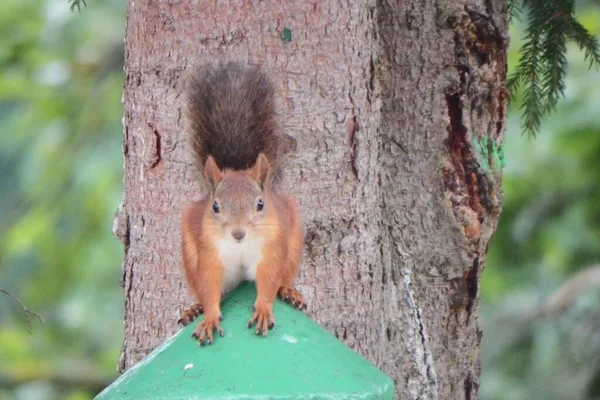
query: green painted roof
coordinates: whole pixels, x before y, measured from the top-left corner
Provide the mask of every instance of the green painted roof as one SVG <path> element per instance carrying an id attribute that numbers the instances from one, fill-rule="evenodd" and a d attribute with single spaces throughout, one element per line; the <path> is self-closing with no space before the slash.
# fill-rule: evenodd
<path id="1" fill-rule="evenodd" d="M 246 328 L 256 293 L 254 284 L 243 284 L 224 300 L 222 311 L 224 318 L 221 325 L 225 331 L 225 337 L 216 336 L 214 344 L 202 348 L 190 336 L 201 317 L 166 341 L 120 377 L 95 398 L 99 399 L 334 399 L 394 399 L 395 393 L 393 380 L 301 312 L 278 300 L 274 306 L 275 328 L 265 337 L 256 336 L 253 329 Z"/>

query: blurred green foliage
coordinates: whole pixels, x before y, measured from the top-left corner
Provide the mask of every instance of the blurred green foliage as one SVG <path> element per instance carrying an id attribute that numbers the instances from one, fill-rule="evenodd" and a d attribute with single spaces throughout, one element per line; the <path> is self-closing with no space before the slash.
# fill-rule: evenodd
<path id="1" fill-rule="evenodd" d="M 521 134 L 519 108 L 523 99 L 521 92 L 510 104 L 504 150 L 506 158 L 503 181 L 504 196 L 503 209 L 498 228 L 492 240 L 482 281 L 482 359 L 483 363 L 480 391 L 481 399 L 545 399 L 600 399 L 600 294 L 598 288 L 580 294 L 564 312 L 545 317 L 527 318 L 536 310 L 540 309 L 552 293 L 577 272 L 600 263 L 600 73 L 595 69 L 589 70 L 580 50 L 573 44 L 567 54 L 569 66 L 564 99 L 559 101 L 556 113 L 542 119 L 540 135 L 533 139 Z M 579 5 L 578 20 L 596 36 L 600 38 L 600 6 L 588 2 Z M 511 30 L 509 69 L 515 68 L 519 56 L 523 27 L 515 20 Z"/>
<path id="2" fill-rule="evenodd" d="M 112 214 L 122 199 L 122 86 L 124 10 L 123 0 L 90 1 L 81 13 L 70 13 L 68 3 L 62 0 L 3 0 L 0 4 L 0 250 L 0 285 L 46 318 L 43 325 L 30 316 L 32 334 L 27 334 L 23 311 L 17 302 L 0 292 L 0 399 L 88 399 L 114 378 L 123 332 L 123 298 L 119 284 L 122 247 L 111 233 Z M 482 284 L 483 366 L 480 389 L 481 399 L 600 399 L 600 297 L 597 290 L 582 294 L 564 313 L 523 323 L 523 316 L 540 307 L 548 296 L 573 274 L 600 260 L 600 74 L 588 70 L 578 50 L 571 47 L 565 99 L 559 102 L 557 112 L 543 120 L 540 135 L 536 140 L 520 135 L 519 97 L 511 103 L 505 140 L 504 201 L 500 224 L 491 244 Z M 578 19 L 595 35 L 600 35 L 600 8 L 587 1 L 579 11 Z M 516 20 L 511 33 L 510 69 L 517 65 L 522 28 Z"/>
<path id="3" fill-rule="evenodd" d="M 0 292 L 0 399 L 70 399 L 89 398 L 116 375 L 116 363 L 123 335 L 123 298 L 119 284 L 122 247 L 111 233 L 112 215 L 122 197 L 122 110 L 124 11 L 123 1 L 98 1 L 80 13 L 72 13 L 64 0 L 1 0 L 0 10 L 0 177 L 0 286 L 21 299 L 27 307 L 40 313 L 46 319 L 43 325 L 31 316 L 31 335 L 26 332 L 23 311 L 16 301 Z"/>

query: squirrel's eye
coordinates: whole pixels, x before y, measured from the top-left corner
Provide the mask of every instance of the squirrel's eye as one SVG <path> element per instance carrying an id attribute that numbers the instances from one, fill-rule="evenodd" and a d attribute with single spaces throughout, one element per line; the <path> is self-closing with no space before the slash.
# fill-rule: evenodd
<path id="1" fill-rule="evenodd" d="M 259 199 L 257 203 L 257 211 L 262 211 L 264 207 L 264 204 L 262 199 Z"/>
<path id="2" fill-rule="evenodd" d="M 220 211 L 219 205 L 218 205 L 217 201 L 214 201 L 213 205 L 212 207 L 214 212 L 218 214 Z"/>

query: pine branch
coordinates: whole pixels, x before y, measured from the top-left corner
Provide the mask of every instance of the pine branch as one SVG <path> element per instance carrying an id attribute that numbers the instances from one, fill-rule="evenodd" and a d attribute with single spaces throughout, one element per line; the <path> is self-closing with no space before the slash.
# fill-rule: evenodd
<path id="1" fill-rule="evenodd" d="M 589 60 L 589 68 L 591 69 L 595 63 L 597 70 L 600 65 L 600 45 L 596 40 L 573 16 L 569 16 L 568 20 L 569 28 L 569 38 L 578 44 L 579 49 L 585 51 L 585 60 Z"/>
<path id="2" fill-rule="evenodd" d="M 81 12 L 81 4 L 83 4 L 85 8 L 86 6 L 87 8 L 86 0 L 68 0 L 66 1 L 70 3 L 70 10 L 73 12 L 76 7 L 78 10 L 78 12 Z"/>
<path id="3" fill-rule="evenodd" d="M 540 26 L 544 24 L 544 17 L 546 14 L 543 3 L 538 7 L 530 10 L 525 44 L 521 47 L 521 55 L 518 66 L 513 74 L 509 79 L 508 86 L 509 91 L 513 95 L 518 87 L 522 85 L 525 87 L 524 94 L 524 99 L 522 105 L 524 122 L 523 126 L 524 130 L 529 132 L 534 136 L 539 130 L 542 115 L 544 110 L 543 103 L 543 91 L 540 85 L 540 75 L 543 75 L 542 44 L 542 37 L 538 34 L 540 30 Z"/>
<path id="4" fill-rule="evenodd" d="M 511 21 L 514 18 L 520 20 L 520 16 L 522 13 L 522 5 L 520 1 L 518 0 L 508 0 L 508 5 L 509 17 Z"/>
<path id="5" fill-rule="evenodd" d="M 534 136 L 539 132 L 541 119 L 544 114 L 551 114 L 555 109 L 560 98 L 564 97 L 565 79 L 568 67 L 566 56 L 568 40 L 573 40 L 585 53 L 585 59 L 590 61 L 590 69 L 593 65 L 600 66 L 600 47 L 596 40 L 574 17 L 575 0 L 522 0 L 523 7 L 527 9 L 529 16 L 525 33 L 525 42 L 521 49 L 521 55 L 517 67 L 506 83 L 512 99 L 518 88 L 523 87 L 523 130 Z M 512 13 L 515 9 L 518 0 L 511 0 L 509 4 Z"/>
<path id="6" fill-rule="evenodd" d="M 0 288 L 0 292 L 1 292 L 12 298 L 19 303 L 24 312 L 27 332 L 31 334 L 30 325 L 29 314 L 34 315 L 41 323 L 45 323 L 41 315 L 36 312 L 31 310 L 27 308 L 21 300 L 10 292 L 4 289 Z"/>
<path id="7" fill-rule="evenodd" d="M 542 46 L 543 50 L 542 57 L 544 64 L 542 83 L 545 97 L 544 104 L 544 112 L 550 113 L 554 111 L 559 98 L 564 96 L 564 92 L 565 86 L 564 82 L 567 70 L 566 49 L 567 36 L 564 31 L 563 27 L 568 23 L 567 19 L 573 7 L 572 1 L 566 1 L 562 4 L 561 1 L 552 1 L 547 3 L 547 10 L 545 10 L 553 16 L 545 23 L 545 34 L 542 40 Z"/>

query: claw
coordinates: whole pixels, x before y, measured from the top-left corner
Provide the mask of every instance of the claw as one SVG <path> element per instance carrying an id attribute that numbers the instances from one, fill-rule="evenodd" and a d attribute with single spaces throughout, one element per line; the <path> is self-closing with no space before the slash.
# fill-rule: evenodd
<path id="1" fill-rule="evenodd" d="M 279 298 L 288 304 L 299 310 L 306 308 L 306 304 L 304 302 L 303 296 L 296 289 L 288 287 L 282 287 L 279 289 L 278 296 Z"/>
<path id="2" fill-rule="evenodd" d="M 196 329 L 192 335 L 192 337 L 198 340 L 200 348 L 206 345 L 212 345 L 214 341 L 213 333 L 214 329 L 218 331 L 220 336 L 223 337 L 225 333 L 219 324 L 219 317 L 210 316 L 197 325 Z"/>
<path id="3" fill-rule="evenodd" d="M 179 324 L 185 326 L 192 322 L 194 319 L 203 313 L 203 308 L 199 303 L 195 303 L 190 306 L 183 311 L 180 317 L 177 322 Z"/>
<path id="4" fill-rule="evenodd" d="M 248 322 L 248 328 L 249 328 L 255 325 L 254 333 L 258 336 L 267 336 L 269 330 L 273 329 L 275 325 L 272 310 L 272 304 L 259 304 Z"/>

